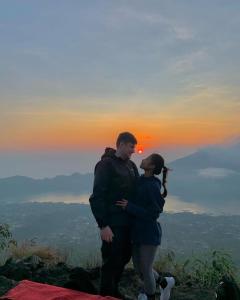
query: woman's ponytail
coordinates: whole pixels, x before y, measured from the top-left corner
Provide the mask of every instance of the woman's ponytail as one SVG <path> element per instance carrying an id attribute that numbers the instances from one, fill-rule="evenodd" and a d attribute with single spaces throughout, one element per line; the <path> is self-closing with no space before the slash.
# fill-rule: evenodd
<path id="1" fill-rule="evenodd" d="M 162 175 L 162 180 L 163 190 L 164 188 L 162 195 L 163 198 L 167 197 L 168 192 L 166 186 L 167 181 L 167 177 L 169 169 L 167 167 L 163 166 Z"/>
<path id="2" fill-rule="evenodd" d="M 162 179 L 163 193 L 161 194 L 163 198 L 167 197 L 168 192 L 166 187 L 168 171 L 171 170 L 165 166 L 165 163 L 163 158 L 161 155 L 154 153 L 152 154 L 151 155 L 151 160 L 155 167 L 153 171 L 154 176 L 155 175 L 159 175 L 162 171 Z"/>

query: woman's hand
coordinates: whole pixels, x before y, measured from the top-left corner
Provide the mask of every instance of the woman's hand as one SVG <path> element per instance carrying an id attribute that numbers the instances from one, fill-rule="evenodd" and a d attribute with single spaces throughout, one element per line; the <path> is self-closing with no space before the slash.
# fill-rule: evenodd
<path id="1" fill-rule="evenodd" d="M 119 199 L 116 203 L 116 205 L 122 207 L 124 210 L 128 204 L 128 200 L 124 199 L 120 200 Z"/>

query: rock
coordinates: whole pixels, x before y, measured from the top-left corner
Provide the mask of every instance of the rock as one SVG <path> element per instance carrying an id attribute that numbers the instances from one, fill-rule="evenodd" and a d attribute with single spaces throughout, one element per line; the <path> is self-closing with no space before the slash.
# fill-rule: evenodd
<path id="1" fill-rule="evenodd" d="M 94 267 L 96 268 L 88 269 L 87 270 L 88 272 L 91 280 L 95 280 L 99 278 L 100 276 L 100 267 Z"/>
<path id="2" fill-rule="evenodd" d="M 91 281 L 90 277 L 90 273 L 84 269 L 79 267 L 78 267 L 71 270 L 69 278 L 69 281 L 65 283 L 64 287 L 74 289 L 80 291 L 81 291 L 92 294 L 98 294 L 96 287 L 95 287 Z"/>
<path id="3" fill-rule="evenodd" d="M 4 295 L 9 290 L 14 287 L 19 283 L 15 281 L 7 278 L 4 276 L 0 276 L 0 296 Z"/>
<path id="4" fill-rule="evenodd" d="M 32 273 L 32 280 L 38 282 L 51 284 L 59 286 L 64 286 L 67 281 L 69 280 L 69 276 L 71 268 L 70 268 L 63 263 L 60 264 L 47 266 L 48 265 L 45 265 L 41 268 Z"/>
<path id="5" fill-rule="evenodd" d="M 18 281 L 25 279 L 29 279 L 33 276 L 32 275 L 31 265 L 30 265 L 26 263 L 22 260 L 15 261 L 12 259 L 8 259 L 5 264 L 4 266 L 0 267 L 0 275 L 2 275 L 10 279 L 12 279 Z"/>
<path id="6" fill-rule="evenodd" d="M 42 259 L 36 255 L 33 255 L 24 259 L 23 260 L 24 263 L 30 265 L 31 269 L 34 270 L 40 268 L 44 266 L 44 263 Z"/>
<path id="7" fill-rule="evenodd" d="M 209 289 L 205 289 L 197 287 L 190 287 L 192 288 L 182 286 L 178 286 L 178 287 L 173 288 L 171 295 L 171 300 L 210 300 L 215 299 L 215 293 L 213 290 Z"/>
<path id="8" fill-rule="evenodd" d="M 37 256 L 32 256 L 26 258 L 17 260 L 9 259 L 6 262 L 4 266 L 0 267 L 0 295 L 5 294 L 10 289 L 16 285 L 20 280 L 27 279 L 34 281 L 73 289 L 91 294 L 98 294 L 98 290 L 100 274 L 100 268 L 86 269 L 79 267 L 73 268 L 63 263 L 59 263 L 55 265 L 48 265 Z M 189 277 L 183 282 L 178 282 L 173 289 L 171 295 L 171 300 L 209 300 L 214 298 L 214 289 L 201 289 L 196 283 L 192 282 L 191 277 Z M 122 294 L 126 294 L 135 299 L 138 294 L 141 283 L 139 277 L 132 268 L 126 268 L 121 279 L 120 286 L 120 291 Z M 160 276 L 170 276 L 173 274 L 167 273 L 161 273 Z M 159 297 L 159 285 L 157 288 L 157 297 Z"/>

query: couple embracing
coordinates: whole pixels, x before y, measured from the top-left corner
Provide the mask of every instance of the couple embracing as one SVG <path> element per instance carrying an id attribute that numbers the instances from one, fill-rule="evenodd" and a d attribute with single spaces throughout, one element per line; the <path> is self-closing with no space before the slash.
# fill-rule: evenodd
<path id="1" fill-rule="evenodd" d="M 139 176 L 138 170 L 135 164 L 130 160 L 131 156 L 135 151 L 137 141 L 133 134 L 127 132 L 119 133 L 116 143 L 116 150 L 112 148 L 106 148 L 101 160 L 96 164 L 94 172 L 94 181 L 93 192 L 89 199 L 92 211 L 99 228 L 102 242 L 101 252 L 102 256 L 102 262 L 100 288 L 100 294 L 104 296 L 112 296 L 121 299 L 127 299 L 126 295 L 120 293 L 118 285 L 125 266 L 129 262 L 132 257 L 134 267 L 142 280 L 143 285 L 137 299 L 155 300 L 156 286 L 159 283 L 161 293 L 160 300 L 168 300 L 170 297 L 170 291 L 175 282 L 173 277 L 165 277 L 161 278 L 153 268 L 154 259 L 161 241 L 161 227 L 157 220 L 163 208 L 167 194 L 166 183 L 167 169 L 164 164 L 164 159 L 158 154 L 153 154 L 142 160 L 140 168 L 144 170 L 144 174 Z M 162 183 L 155 175 L 162 174 Z M 163 192 L 160 191 L 163 186 Z"/>

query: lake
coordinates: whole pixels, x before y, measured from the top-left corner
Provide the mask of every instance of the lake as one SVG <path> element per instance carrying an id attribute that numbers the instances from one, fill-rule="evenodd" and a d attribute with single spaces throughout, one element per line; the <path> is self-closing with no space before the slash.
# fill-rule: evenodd
<path id="1" fill-rule="evenodd" d="M 234 201 L 226 203 L 215 203 L 217 202 L 201 203 L 187 202 L 174 195 L 170 195 L 166 198 L 166 202 L 164 207 L 164 211 L 171 213 L 185 212 L 189 212 L 197 214 L 222 215 L 240 215 L 240 208 L 239 201 Z M 76 195 L 66 194 L 44 194 L 46 195 L 41 195 L 31 198 L 30 202 L 53 203 L 64 203 L 68 204 L 73 203 L 85 204 L 89 204 L 89 194 Z"/>

